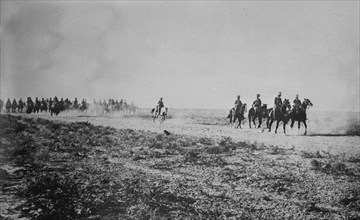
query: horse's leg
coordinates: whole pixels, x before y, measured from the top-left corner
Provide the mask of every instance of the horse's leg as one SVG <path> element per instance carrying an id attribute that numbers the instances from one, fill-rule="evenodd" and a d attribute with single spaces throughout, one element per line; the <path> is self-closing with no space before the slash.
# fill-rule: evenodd
<path id="1" fill-rule="evenodd" d="M 277 131 L 279 124 L 279 120 L 276 121 L 276 126 L 275 133 L 277 133 Z"/>
<path id="2" fill-rule="evenodd" d="M 241 128 L 241 118 L 239 117 L 237 118 L 238 122 L 238 126 L 237 124 L 236 128 Z"/>
<path id="3" fill-rule="evenodd" d="M 249 114 L 248 118 L 249 124 L 249 128 L 251 128 L 251 116 Z"/>
<path id="4" fill-rule="evenodd" d="M 298 123 L 298 129 L 300 129 L 300 124 L 301 120 L 299 120 Z"/>
<path id="5" fill-rule="evenodd" d="M 261 128 L 262 122 L 262 117 L 260 116 L 258 117 L 259 123 L 258 128 Z"/>
<path id="6" fill-rule="evenodd" d="M 271 132 L 271 128 L 273 123 L 273 119 L 272 116 L 269 120 L 268 130 L 269 129 L 268 131 Z"/>
<path id="7" fill-rule="evenodd" d="M 162 125 L 165 120 L 165 116 L 161 116 L 161 123 Z"/>
<path id="8" fill-rule="evenodd" d="M 307 135 L 307 126 L 305 118 L 303 121 L 305 127 L 305 131 L 304 135 Z"/>
<path id="9" fill-rule="evenodd" d="M 286 123 L 287 122 L 283 121 L 283 126 L 284 134 L 286 134 Z"/>
<path id="10" fill-rule="evenodd" d="M 295 120 L 293 119 L 291 119 L 291 124 L 290 126 L 292 129 L 295 122 Z"/>

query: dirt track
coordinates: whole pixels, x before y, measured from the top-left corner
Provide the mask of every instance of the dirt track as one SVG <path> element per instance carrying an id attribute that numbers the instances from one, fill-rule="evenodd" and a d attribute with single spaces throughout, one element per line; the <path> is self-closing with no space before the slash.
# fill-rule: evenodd
<path id="1" fill-rule="evenodd" d="M 248 141 L 252 143 L 256 142 L 288 149 L 294 149 L 297 151 L 310 151 L 314 152 L 319 151 L 337 155 L 342 154 L 349 156 L 357 154 L 360 154 L 360 136 L 327 136 L 323 135 L 315 136 L 303 136 L 303 129 L 300 133 L 295 127 L 292 131 L 287 125 L 287 135 L 283 133 L 282 127 L 279 126 L 278 134 L 274 134 L 273 130 L 270 134 L 267 130 L 261 129 L 250 129 L 246 126 L 242 129 L 236 129 L 223 125 L 207 125 L 185 122 L 180 120 L 172 119 L 167 120 L 163 125 L 155 124 L 150 120 L 137 117 L 108 117 L 78 116 L 60 115 L 56 117 L 52 117 L 48 115 L 35 116 L 35 115 L 25 116 L 28 117 L 37 117 L 68 122 L 78 122 L 85 121 L 97 125 L 108 126 L 120 129 L 130 129 L 147 130 L 161 133 L 166 130 L 174 134 L 181 134 L 202 137 L 211 137 L 217 139 L 228 136 L 237 141 Z"/>

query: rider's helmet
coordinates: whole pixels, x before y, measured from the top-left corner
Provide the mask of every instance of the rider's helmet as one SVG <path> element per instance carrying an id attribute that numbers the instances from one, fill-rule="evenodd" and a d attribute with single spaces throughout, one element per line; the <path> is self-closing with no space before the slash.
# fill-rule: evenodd
<path id="1" fill-rule="evenodd" d="M 278 96 L 281 96 L 283 94 L 280 92 L 279 91 Z"/>
<path id="2" fill-rule="evenodd" d="M 238 94 L 237 99 L 240 99 L 240 95 L 239 96 Z"/>
<path id="3" fill-rule="evenodd" d="M 260 97 L 260 94 L 255 95 L 258 97 Z"/>

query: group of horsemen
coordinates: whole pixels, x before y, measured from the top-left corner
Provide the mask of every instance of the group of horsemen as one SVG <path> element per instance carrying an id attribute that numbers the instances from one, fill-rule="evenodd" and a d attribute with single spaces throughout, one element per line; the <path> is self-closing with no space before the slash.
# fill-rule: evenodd
<path id="1" fill-rule="evenodd" d="M 279 92 L 277 97 L 275 97 L 274 102 L 274 114 L 278 113 L 276 112 L 281 112 L 281 107 L 283 103 L 281 96 L 282 94 L 283 93 Z M 241 101 L 240 99 L 240 95 L 238 95 L 237 98 L 234 103 L 235 113 L 238 113 L 243 114 L 242 110 L 244 106 Z M 298 95 L 297 94 L 295 98 L 293 101 L 293 108 L 290 110 L 295 112 L 298 113 L 300 108 L 301 108 L 302 103 L 300 100 Z M 253 102 L 252 106 L 255 110 L 256 113 L 257 109 L 262 107 L 262 103 L 260 98 L 260 94 L 255 95 L 257 96 L 256 100 Z"/>
<path id="2" fill-rule="evenodd" d="M 58 112 L 68 110 L 78 110 L 83 111 L 89 108 L 89 103 L 84 99 L 80 102 L 75 98 L 72 102 L 67 98 L 64 100 L 63 98 L 59 99 L 55 96 L 52 100 L 52 98 L 47 99 L 43 98 L 41 100 L 36 97 L 34 102 L 31 97 L 27 98 L 26 102 L 20 98 L 18 101 L 14 98 L 12 102 L 8 99 L 5 104 L 5 111 L 8 113 L 22 113 L 24 108 L 26 113 L 36 113 L 45 111 L 46 112 L 54 110 Z M 136 107 L 133 103 L 127 104 L 126 100 L 121 99 L 120 101 L 112 99 L 110 98 L 108 102 L 104 101 L 99 101 L 97 102 L 94 98 L 93 105 L 97 110 L 101 109 L 105 112 L 120 111 L 128 110 L 135 114 Z M 0 111 L 5 103 L 0 99 Z"/>
<path id="3" fill-rule="evenodd" d="M 76 97 L 72 103 L 67 97 L 65 100 L 62 98 L 59 100 L 55 95 L 54 99 L 50 98 L 44 99 L 46 98 L 42 98 L 40 101 L 37 96 L 34 101 L 33 101 L 31 97 L 27 98 L 26 102 L 21 99 L 23 98 L 20 98 L 17 102 L 15 98 L 14 98 L 12 102 L 8 99 L 5 105 L 5 109 L 7 113 L 11 113 L 9 112 L 15 113 L 17 112 L 22 113 L 24 108 L 26 108 L 25 112 L 29 114 L 32 113 L 36 113 L 46 111 L 44 112 L 50 111 L 56 106 L 61 111 L 71 109 L 85 110 L 87 108 L 88 104 L 86 103 L 86 99 L 83 99 L 80 104 L 80 101 L 79 103 Z M 2 100 L 0 100 L 0 110 L 2 109 L 3 105 L 4 104 Z"/>
<path id="4" fill-rule="evenodd" d="M 281 99 L 282 94 L 283 93 L 279 92 L 277 97 L 275 97 L 274 102 L 274 114 L 276 114 L 276 112 L 281 112 L 281 107 L 283 103 L 282 98 Z M 244 106 L 240 99 L 240 95 L 238 95 L 237 98 L 234 103 L 235 113 L 238 113 L 243 114 L 242 110 Z M 297 114 L 301 107 L 302 103 L 297 93 L 296 96 L 294 100 L 293 101 L 293 107 L 291 111 L 295 111 Z M 255 95 L 257 96 L 256 100 L 253 102 L 252 106 L 255 110 L 256 113 L 257 109 L 257 108 L 261 108 L 262 104 L 260 97 L 260 94 Z M 160 98 L 156 107 L 156 113 L 159 114 L 160 114 L 162 108 L 164 107 L 163 98 Z"/>

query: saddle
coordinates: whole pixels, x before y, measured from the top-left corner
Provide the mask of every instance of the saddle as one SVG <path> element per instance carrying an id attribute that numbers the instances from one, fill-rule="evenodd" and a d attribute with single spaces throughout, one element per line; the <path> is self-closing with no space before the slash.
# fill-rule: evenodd
<path id="1" fill-rule="evenodd" d="M 262 110 L 261 106 L 254 106 L 254 112 L 259 114 L 263 111 Z"/>

